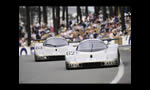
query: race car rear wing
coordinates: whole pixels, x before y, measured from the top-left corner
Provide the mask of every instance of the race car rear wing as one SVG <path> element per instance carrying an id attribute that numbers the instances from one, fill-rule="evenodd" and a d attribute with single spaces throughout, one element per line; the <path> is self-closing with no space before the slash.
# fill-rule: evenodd
<path id="1" fill-rule="evenodd" d="M 103 41 L 114 40 L 119 40 L 119 38 L 102 38 L 101 40 Z M 80 43 L 82 41 L 68 41 L 68 43 Z M 47 39 L 36 39 L 32 41 L 37 41 L 42 42 L 40 41 L 45 41 Z M 67 39 L 67 38 L 66 37 L 66 39 Z"/>
<path id="2" fill-rule="evenodd" d="M 119 38 L 102 38 L 101 40 L 103 41 L 112 40 L 119 40 Z"/>
<path id="3" fill-rule="evenodd" d="M 102 38 L 101 40 L 103 41 L 114 40 L 119 40 L 119 38 Z M 70 43 L 78 43 L 82 41 L 80 41 L 67 41 Z"/>
<path id="4" fill-rule="evenodd" d="M 40 41 L 38 42 L 42 41 L 45 41 L 47 39 L 35 39 L 31 41 Z M 68 43 L 79 43 L 81 41 L 68 41 Z"/>

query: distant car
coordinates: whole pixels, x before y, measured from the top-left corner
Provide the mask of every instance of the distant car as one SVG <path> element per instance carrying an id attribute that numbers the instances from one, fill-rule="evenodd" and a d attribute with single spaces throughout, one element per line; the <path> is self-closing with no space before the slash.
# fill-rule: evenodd
<path id="1" fill-rule="evenodd" d="M 103 41 L 99 39 L 87 39 L 82 41 L 81 41 L 77 48 L 76 47 L 76 52 L 73 54 L 69 54 L 68 52 L 68 56 L 67 54 L 65 62 L 66 68 L 67 69 L 84 68 L 96 67 L 111 66 L 119 66 L 120 62 L 120 56 L 118 46 L 118 44 L 112 44 L 107 46 L 104 42 L 105 41 Z"/>
<path id="2" fill-rule="evenodd" d="M 51 37 L 49 38 L 42 43 L 36 43 L 35 45 L 35 49 L 34 53 L 35 61 L 48 60 L 65 60 L 65 56 L 66 52 L 68 49 L 67 50 L 69 43 L 68 45 L 68 41 L 64 38 L 60 37 Z"/>

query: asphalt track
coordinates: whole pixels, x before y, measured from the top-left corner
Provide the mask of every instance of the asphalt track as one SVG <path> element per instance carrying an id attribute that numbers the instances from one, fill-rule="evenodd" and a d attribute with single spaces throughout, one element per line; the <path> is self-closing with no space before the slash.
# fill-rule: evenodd
<path id="1" fill-rule="evenodd" d="M 121 59 L 121 65 L 118 67 L 99 68 L 86 69 L 68 70 L 65 69 L 65 62 L 63 61 L 52 61 L 40 62 L 36 62 L 34 61 L 34 57 L 33 55 L 23 56 L 19 56 L 19 83 L 22 84 L 62 84 L 71 84 L 69 83 L 78 84 L 82 83 L 99 84 L 109 84 L 113 83 L 126 84 L 130 84 L 131 82 L 131 46 L 125 46 L 119 48 Z"/>

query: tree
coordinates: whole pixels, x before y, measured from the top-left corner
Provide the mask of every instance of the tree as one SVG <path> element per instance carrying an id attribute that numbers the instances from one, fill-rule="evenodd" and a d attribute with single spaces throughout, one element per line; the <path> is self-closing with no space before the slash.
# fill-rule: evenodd
<path id="1" fill-rule="evenodd" d="M 56 27 L 56 22 L 55 17 L 56 19 L 55 14 L 55 7 L 53 5 L 52 9 L 52 13 L 53 21 L 54 31 L 56 35 L 58 33 Z"/>
<path id="2" fill-rule="evenodd" d="M 86 18 L 87 20 L 88 14 L 88 6 L 85 6 L 85 8 Z"/>
<path id="3" fill-rule="evenodd" d="M 105 21 L 107 17 L 106 11 L 106 7 L 103 7 L 103 20 Z"/>
<path id="4" fill-rule="evenodd" d="M 110 17 L 114 16 L 113 9 L 111 5 L 109 8 L 110 13 Z"/>
<path id="5" fill-rule="evenodd" d="M 68 25 L 68 6 L 66 6 L 66 24 L 67 30 L 69 26 Z"/>
<path id="6" fill-rule="evenodd" d="M 56 26 L 58 27 L 56 27 L 58 31 L 60 24 L 60 7 L 58 5 L 56 8 L 56 23 L 57 21 Z"/>
<path id="7" fill-rule="evenodd" d="M 31 44 L 31 36 L 30 23 L 30 7 L 28 6 L 26 6 L 26 31 L 28 34 L 28 38 L 27 39 L 28 43 L 27 43 L 29 47 Z"/>
<path id="8" fill-rule="evenodd" d="M 94 6 L 96 16 L 98 16 L 99 11 L 99 7 L 98 6 Z"/>
<path id="9" fill-rule="evenodd" d="M 82 15 L 80 6 L 77 6 L 77 24 L 78 22 L 78 18 L 79 16 L 81 21 L 82 19 Z"/>
<path id="10" fill-rule="evenodd" d="M 79 9 L 80 20 L 82 20 L 82 14 L 80 6 Z"/>
<path id="11" fill-rule="evenodd" d="M 126 30 L 125 22 L 124 15 L 124 11 L 125 13 L 124 9 L 126 9 L 122 6 L 120 9 L 121 15 L 121 21 L 122 27 L 122 31 Z"/>
<path id="12" fill-rule="evenodd" d="M 63 9 L 62 18 L 63 22 L 65 19 L 65 7 L 63 5 Z"/>
<path id="13" fill-rule="evenodd" d="M 94 6 L 94 9 L 96 15 L 97 10 L 96 6 Z"/>
<path id="14" fill-rule="evenodd" d="M 76 10 L 77 8 L 77 23 L 78 23 L 79 11 L 79 6 L 77 6 Z"/>
<path id="15" fill-rule="evenodd" d="M 43 6 L 43 16 L 44 22 L 47 26 L 47 10 L 46 6 Z"/>
<path id="16" fill-rule="evenodd" d="M 114 15 L 117 16 L 118 16 L 118 8 L 119 7 L 115 6 Z"/>
<path id="17" fill-rule="evenodd" d="M 41 22 L 41 7 L 39 5 L 38 10 L 39 21 L 39 25 Z"/>

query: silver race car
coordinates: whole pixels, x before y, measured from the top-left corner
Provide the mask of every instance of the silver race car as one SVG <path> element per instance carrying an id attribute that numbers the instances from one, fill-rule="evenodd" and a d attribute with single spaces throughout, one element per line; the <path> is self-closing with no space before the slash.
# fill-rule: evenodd
<path id="1" fill-rule="evenodd" d="M 48 38 L 48 39 L 43 42 L 45 43 L 36 43 L 35 46 L 34 57 L 35 55 L 35 61 L 48 60 L 65 60 L 65 56 L 66 52 L 68 49 L 67 50 L 69 43 L 68 45 L 68 41 L 64 38 L 60 37 L 52 37 Z"/>
<path id="2" fill-rule="evenodd" d="M 119 66 L 120 62 L 120 56 L 118 46 L 118 44 L 106 45 L 104 42 L 104 41 L 97 39 L 88 39 L 81 41 L 77 48 L 76 47 L 76 52 L 73 54 L 69 54 L 69 51 L 67 56 L 66 54 L 65 66 L 66 64 L 66 69 L 84 68 L 98 67 L 107 66 Z"/>

